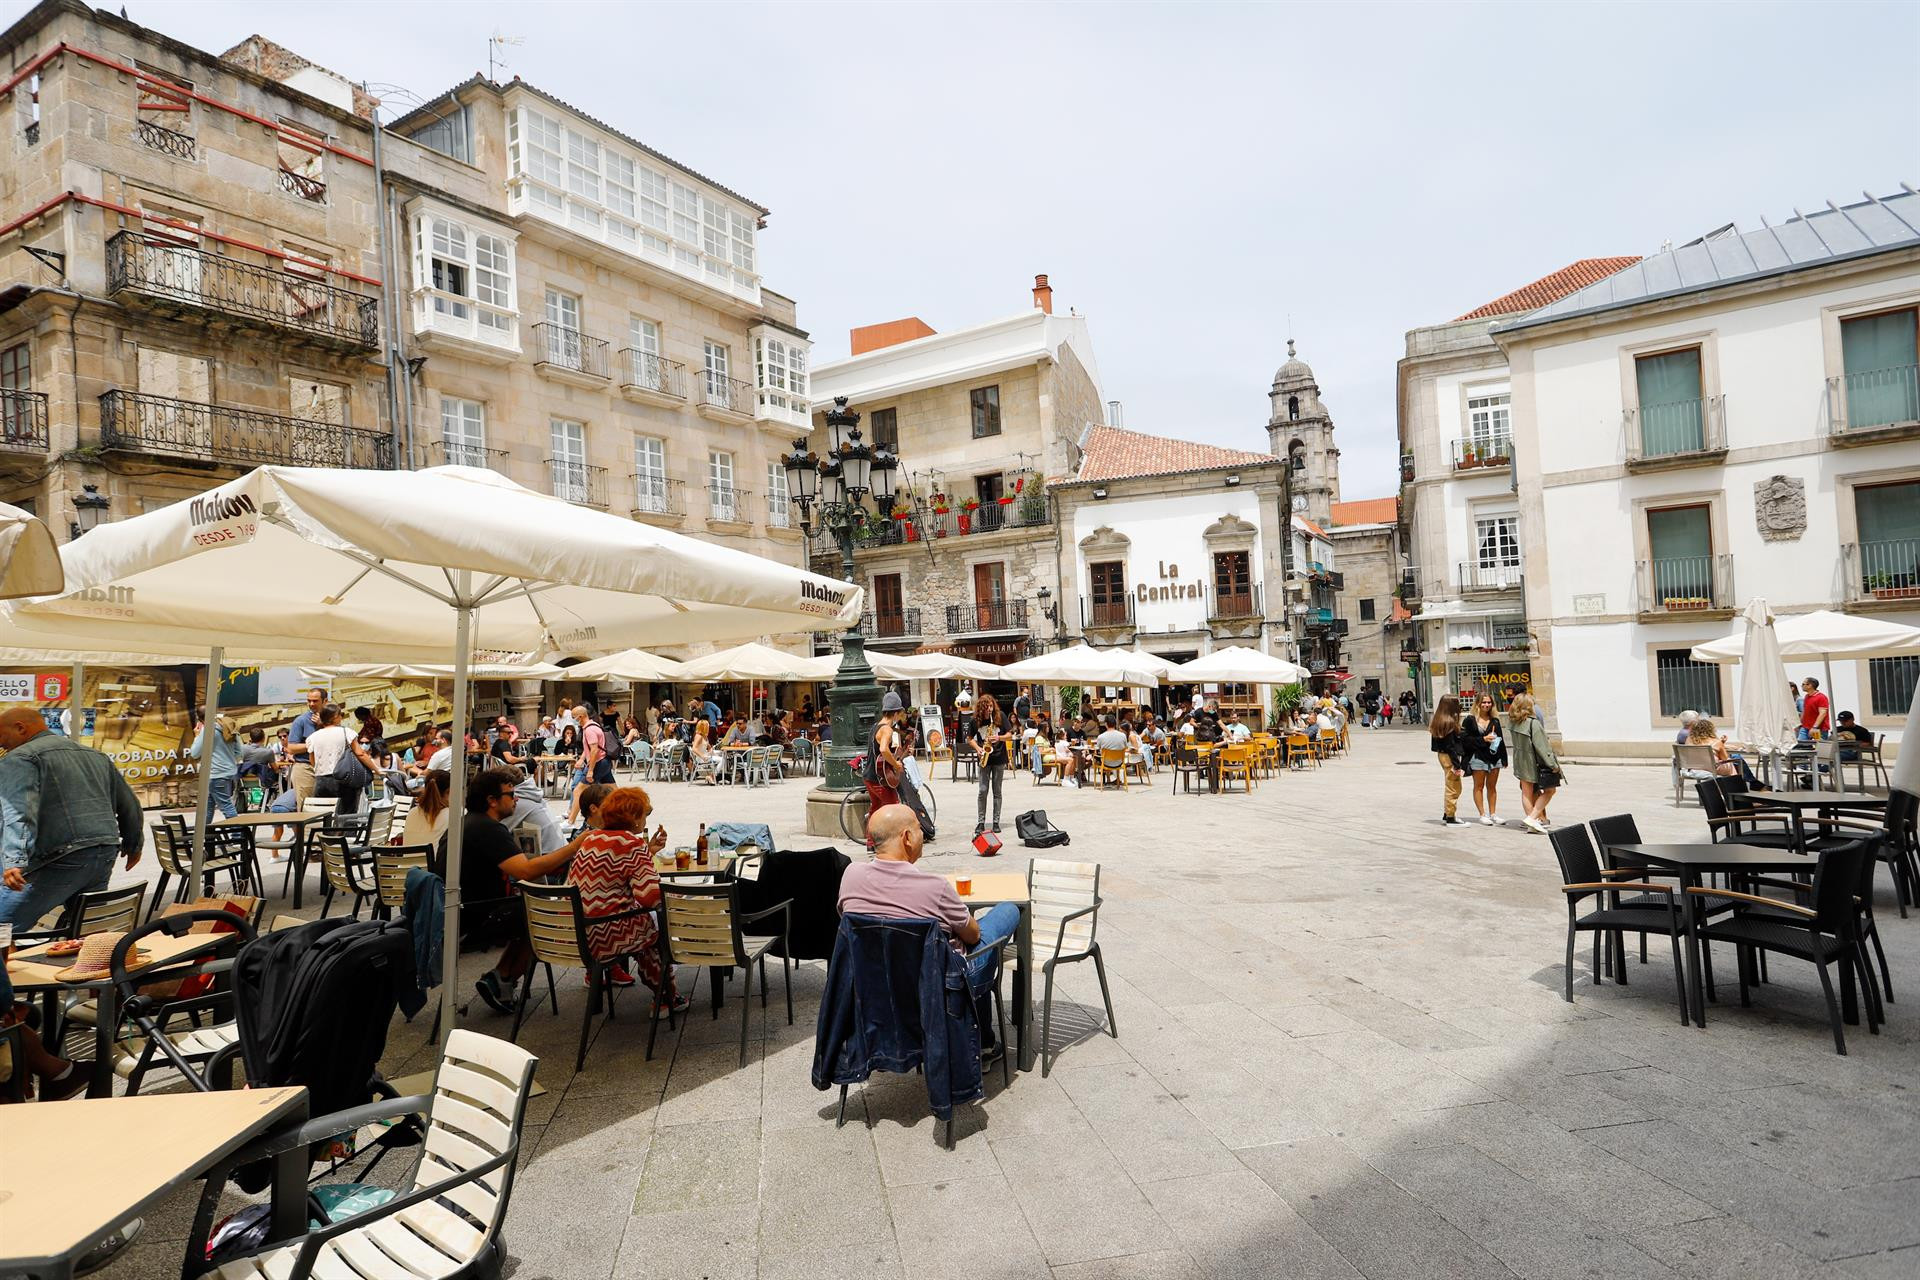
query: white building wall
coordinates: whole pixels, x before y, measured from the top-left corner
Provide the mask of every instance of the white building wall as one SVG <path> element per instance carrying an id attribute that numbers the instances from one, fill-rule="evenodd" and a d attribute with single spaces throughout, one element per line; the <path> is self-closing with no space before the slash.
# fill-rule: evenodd
<path id="1" fill-rule="evenodd" d="M 1118 498 L 1083 504 L 1075 511 L 1070 543 L 1076 568 L 1078 597 L 1090 599 L 1090 577 L 1079 542 L 1104 525 L 1130 539 L 1126 557 L 1126 584 L 1135 601 L 1135 625 L 1141 639 L 1171 631 L 1207 631 L 1207 599 L 1211 562 L 1203 531 L 1229 513 L 1258 529 L 1260 512 L 1257 494 L 1228 490 L 1220 492 L 1132 499 Z M 1158 601 L 1140 601 L 1138 588 L 1143 585 L 1150 589 L 1178 586 L 1198 589 L 1199 594 Z M 1257 533 L 1250 561 L 1256 571 L 1263 562 L 1263 550 Z M 1211 652 L 1213 642 L 1204 639 L 1201 652 Z M 1331 558 L 1325 543 L 1320 545 L 1328 563 Z"/>

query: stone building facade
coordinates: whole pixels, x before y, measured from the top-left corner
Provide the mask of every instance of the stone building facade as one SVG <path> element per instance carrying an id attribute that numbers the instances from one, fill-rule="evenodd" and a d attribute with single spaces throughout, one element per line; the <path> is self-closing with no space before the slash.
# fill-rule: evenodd
<path id="1" fill-rule="evenodd" d="M 1327 532 L 1333 545 L 1340 585 L 1335 594 L 1335 616 L 1347 625 L 1342 638 L 1342 660 L 1350 678 L 1344 689 L 1357 699 L 1370 687 L 1392 701 L 1416 685 L 1408 660 L 1403 655 L 1411 635 L 1411 612 L 1401 597 L 1406 580 L 1396 497 L 1334 502 Z"/>
<path id="2" fill-rule="evenodd" d="M 106 498 L 108 520 L 170 503 L 262 462 L 386 468 L 404 464 L 389 413 L 382 340 L 372 128 L 345 79 L 306 63 L 297 89 L 73 0 L 45 0 L 0 36 L 0 208 L 0 499 L 33 509 L 59 531 L 73 523 L 75 496 Z"/>
<path id="3" fill-rule="evenodd" d="M 1075 442 L 1098 418 L 1101 395 L 1086 319 L 1051 314 L 1051 288 L 1039 277 L 1032 310 L 948 334 L 933 334 L 918 322 L 892 322 L 853 333 L 855 356 L 814 370 L 814 452 L 827 450 L 824 408 L 841 395 L 860 416 L 863 438 L 892 446 L 902 459 L 896 511 L 864 523 L 856 540 L 855 580 L 867 590 L 871 610 L 864 627 L 871 647 L 901 651 L 938 648 L 1000 663 L 1058 643 L 1067 624 L 1051 484 L 1072 474 Z M 831 538 L 816 536 L 811 546 L 817 570 L 840 574 L 839 552 Z"/>

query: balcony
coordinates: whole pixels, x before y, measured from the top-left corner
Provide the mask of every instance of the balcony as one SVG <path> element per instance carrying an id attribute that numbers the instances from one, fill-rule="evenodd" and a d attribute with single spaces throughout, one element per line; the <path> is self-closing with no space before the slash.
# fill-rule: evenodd
<path id="1" fill-rule="evenodd" d="M 864 614 L 862 618 L 862 630 L 875 641 L 916 640 L 922 635 L 921 624 L 921 610 L 917 607 L 903 607 L 895 610 Z"/>
<path id="2" fill-rule="evenodd" d="M 606 508 L 608 504 L 604 467 L 591 466 L 575 460 L 548 458 L 547 463 L 552 494 L 569 502 L 599 508 Z"/>
<path id="3" fill-rule="evenodd" d="M 0 389 L 0 452 L 43 454 L 49 452 L 48 398 L 46 393 L 11 389 Z"/>
<path id="4" fill-rule="evenodd" d="M 768 530 L 785 530 L 794 528 L 792 505 L 786 493 L 769 493 L 766 498 L 765 524 Z"/>
<path id="5" fill-rule="evenodd" d="M 1333 608 L 1327 607 L 1308 607 L 1304 612 L 1298 615 L 1304 627 L 1309 631 L 1331 631 L 1335 621 Z"/>
<path id="6" fill-rule="evenodd" d="M 586 335 L 578 330 L 546 322 L 532 324 L 533 350 L 536 372 L 561 381 L 589 387 L 600 387 L 609 380 L 609 345 L 606 341 Z"/>
<path id="7" fill-rule="evenodd" d="M 1261 584 L 1253 584 L 1238 590 L 1222 592 L 1216 584 L 1209 584 L 1207 591 L 1208 617 L 1210 621 L 1221 621 L 1261 619 L 1263 615 Z"/>
<path id="8" fill-rule="evenodd" d="M 1842 549 L 1846 588 L 1845 599 L 1849 605 L 1891 604 L 1903 609 L 1920 609 L 1920 539 L 1894 539 L 1845 544 Z"/>
<path id="9" fill-rule="evenodd" d="M 1862 371 L 1828 379 L 1827 396 L 1829 438 L 1834 445 L 1866 444 L 1920 435 L 1920 365 L 1905 365 L 1876 370 Z"/>
<path id="10" fill-rule="evenodd" d="M 731 524 L 746 524 L 749 520 L 748 504 L 751 496 L 748 492 L 729 486 L 708 485 L 707 490 L 707 508 L 706 517 L 710 523 Z"/>
<path id="11" fill-rule="evenodd" d="M 267 267 L 183 246 L 155 244 L 138 232 L 122 231 L 106 242 L 107 290 L 115 299 L 156 311 L 268 331 L 324 347 L 355 352 L 373 352 L 379 349 L 378 305 L 374 298 L 324 282 L 318 275 Z"/>
<path id="12" fill-rule="evenodd" d="M 625 348 L 620 351 L 621 393 L 637 400 L 671 406 L 680 406 L 686 399 L 685 366 L 652 353 L 633 348 Z"/>
<path id="13" fill-rule="evenodd" d="M 395 469 L 395 444 L 388 433 L 258 411 L 117 390 L 100 396 L 102 451 L 192 460 L 205 463 L 249 466 L 267 463 L 382 470 Z"/>
<path id="14" fill-rule="evenodd" d="M 947 605 L 946 619 L 948 635 L 961 635 L 1009 631 L 1024 631 L 1028 628 L 1027 601 L 1022 599 L 976 603 L 972 605 Z"/>
<path id="15" fill-rule="evenodd" d="M 1648 471 L 1718 463 L 1727 454 L 1723 395 L 1652 405 L 1624 410 L 1625 462 L 1630 471 Z"/>
<path id="16" fill-rule="evenodd" d="M 502 471 L 507 450 L 488 448 L 480 444 L 464 441 L 452 441 L 444 439 L 427 444 L 428 465 L 453 465 Z"/>
<path id="17" fill-rule="evenodd" d="M 685 516 L 684 482 L 670 479 L 656 472 L 639 472 L 631 476 L 634 486 L 631 514 L 633 518 L 656 524 L 677 524 Z"/>
<path id="18" fill-rule="evenodd" d="M 904 545 L 908 541 L 906 522 L 885 517 L 869 517 L 860 524 L 854 534 L 854 546 L 859 549 Z"/>
<path id="19" fill-rule="evenodd" d="M 750 384 L 723 376 L 709 369 L 701 375 L 698 384 L 700 395 L 697 410 L 704 416 L 718 420 L 736 421 L 750 419 L 754 414 L 755 399 L 754 390 Z"/>
<path id="20" fill-rule="evenodd" d="M 1462 562 L 1457 565 L 1454 586 L 1463 595 L 1494 593 L 1520 590 L 1523 580 L 1522 569 L 1519 564 L 1483 564 L 1475 562 Z"/>
<path id="21" fill-rule="evenodd" d="M 1461 472 L 1480 470 L 1510 470 L 1512 461 L 1512 443 L 1510 435 L 1497 435 L 1488 437 L 1457 439 L 1451 442 L 1451 464 L 1453 472 Z"/>
<path id="22" fill-rule="evenodd" d="M 168 129 L 150 120 L 143 119 L 136 122 L 136 137 L 141 143 L 149 148 L 183 161 L 193 161 L 196 157 L 196 141 L 193 136 Z"/>
<path id="23" fill-rule="evenodd" d="M 803 394 L 796 394 L 781 388 L 759 388 L 756 394 L 755 416 L 758 421 L 784 430 L 792 428 L 804 432 L 811 429 L 808 401 Z"/>
<path id="24" fill-rule="evenodd" d="M 324 204 L 326 200 L 327 185 L 323 180 L 282 168 L 279 175 L 279 185 L 281 190 L 310 203 Z"/>
<path id="25" fill-rule="evenodd" d="M 1332 623 L 1330 634 L 1336 638 L 1347 636 L 1350 630 L 1350 620 L 1343 618 L 1335 618 Z"/>
<path id="26" fill-rule="evenodd" d="M 1135 625 L 1135 598 L 1131 595 L 1123 594 L 1113 599 L 1097 600 L 1082 597 L 1081 602 L 1081 619 L 1083 631 L 1119 632 L 1132 631 Z"/>
<path id="27" fill-rule="evenodd" d="M 1729 554 L 1659 558 L 1636 562 L 1638 608 L 1642 621 L 1670 618 L 1709 618 L 1730 616 L 1733 609 L 1733 557 Z"/>

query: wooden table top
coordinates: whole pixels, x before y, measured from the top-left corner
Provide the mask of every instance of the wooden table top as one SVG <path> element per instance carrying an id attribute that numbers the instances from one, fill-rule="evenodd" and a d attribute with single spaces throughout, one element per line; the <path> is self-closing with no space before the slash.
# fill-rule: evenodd
<path id="1" fill-rule="evenodd" d="M 322 810 L 302 810 L 287 812 L 253 812 L 215 819 L 212 825 L 216 828 L 279 826 L 300 827 L 336 814 L 334 809 Z"/>
<path id="2" fill-rule="evenodd" d="M 1025 904 L 1029 900 L 1025 874 L 1020 873 L 992 872 L 971 875 L 971 892 L 962 896 L 962 901 L 970 905 L 996 905 L 1003 902 Z M 946 878 L 952 883 L 958 878 L 958 873 L 948 873 Z"/>
<path id="3" fill-rule="evenodd" d="M 61 979 L 56 975 L 73 964 L 77 957 L 60 957 L 37 961 L 20 957 L 44 950 L 36 947 L 8 958 L 7 970 L 8 978 L 17 990 L 38 990 L 52 988 L 75 989 L 108 985 L 111 981 L 110 975 L 78 982 Z M 129 972 L 137 972 L 213 946 L 222 935 L 207 933 L 189 933 L 174 937 L 158 931 L 141 939 L 140 947 L 151 957 L 146 963 L 134 966 Z"/>
<path id="4" fill-rule="evenodd" d="M 305 1088 L 293 1087 L 122 1097 L 10 1108 L 5 1127 L 9 1151 L 20 1156 L 0 1163 L 0 1243 L 10 1268 L 22 1262 L 33 1272 L 78 1254 L 115 1226 L 136 1215 L 168 1191 L 194 1177 L 253 1136 L 305 1113 Z"/>

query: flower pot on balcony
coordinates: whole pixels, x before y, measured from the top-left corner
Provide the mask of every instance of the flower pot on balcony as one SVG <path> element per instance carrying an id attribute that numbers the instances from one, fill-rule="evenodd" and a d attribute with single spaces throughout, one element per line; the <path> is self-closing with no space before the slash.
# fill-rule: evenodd
<path id="1" fill-rule="evenodd" d="M 908 519 L 903 522 L 905 538 L 908 543 L 916 543 L 919 539 L 919 535 L 915 524 L 912 520 Z"/>
<path id="2" fill-rule="evenodd" d="M 1671 612 L 1675 611 L 1702 610 L 1708 608 L 1710 603 L 1706 598 L 1698 597 L 1665 597 L 1662 602 L 1663 610 Z"/>
<path id="3" fill-rule="evenodd" d="M 1909 599 L 1920 598 L 1920 585 L 1914 586 L 1886 587 L 1877 587 L 1872 589 L 1872 593 L 1876 599 L 1883 600 Z"/>
<path id="4" fill-rule="evenodd" d="M 963 535 L 971 532 L 971 515 L 964 511 L 959 514 L 957 522 L 958 526 L 958 532 Z"/>
<path id="5" fill-rule="evenodd" d="M 998 504 L 1003 507 L 1012 505 L 1015 499 L 1013 495 L 1006 495 L 1000 497 L 996 500 Z"/>

